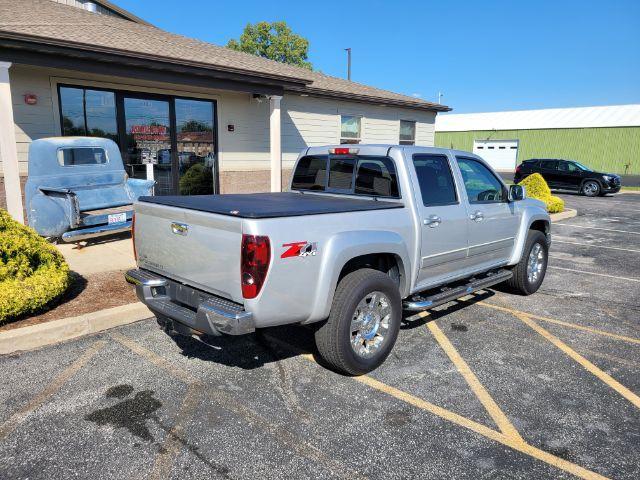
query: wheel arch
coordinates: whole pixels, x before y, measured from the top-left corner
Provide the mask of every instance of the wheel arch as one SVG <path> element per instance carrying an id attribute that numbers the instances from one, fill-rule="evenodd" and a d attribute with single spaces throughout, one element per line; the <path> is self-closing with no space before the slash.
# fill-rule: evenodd
<path id="1" fill-rule="evenodd" d="M 328 242 L 320 271 L 320 276 L 311 315 L 304 323 L 310 323 L 324 319 L 328 317 L 336 288 L 340 280 L 347 274 L 362 268 L 371 268 L 386 273 L 397 281 L 400 294 L 402 298 L 406 296 L 410 287 L 411 265 L 407 247 L 401 236 L 395 232 L 383 231 L 356 231 L 354 232 L 344 232 L 335 236 Z"/>

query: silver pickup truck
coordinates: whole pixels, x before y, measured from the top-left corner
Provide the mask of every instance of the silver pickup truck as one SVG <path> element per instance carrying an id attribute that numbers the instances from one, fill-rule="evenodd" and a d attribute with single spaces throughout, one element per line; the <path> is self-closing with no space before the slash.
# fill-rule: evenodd
<path id="1" fill-rule="evenodd" d="M 501 282 L 514 292 L 526 295 L 536 292 L 545 277 L 550 241 L 550 219 L 542 202 L 526 198 L 521 186 L 508 187 L 481 158 L 467 152 L 425 147 L 382 145 L 340 145 L 308 148 L 301 153 L 295 165 L 289 191 L 280 193 L 142 197 L 135 203 L 134 244 L 138 268 L 125 274 L 128 281 L 136 285 L 137 295 L 155 314 L 166 329 L 188 335 L 247 334 L 258 328 L 287 324 L 314 324 L 318 351 L 332 368 L 354 376 L 373 370 L 386 359 L 396 340 L 404 310 L 417 311 L 434 307 Z"/>

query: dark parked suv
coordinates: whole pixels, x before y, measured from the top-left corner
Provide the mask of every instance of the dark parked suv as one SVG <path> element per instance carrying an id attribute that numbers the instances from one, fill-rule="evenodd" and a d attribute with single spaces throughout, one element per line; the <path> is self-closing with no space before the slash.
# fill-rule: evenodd
<path id="1" fill-rule="evenodd" d="M 562 189 L 578 191 L 587 196 L 595 196 L 618 192 L 621 187 L 621 180 L 619 175 L 595 172 L 576 161 L 552 159 L 528 159 L 516 168 L 514 179 L 516 184 L 526 177 L 534 173 L 540 173 L 551 189 Z"/>

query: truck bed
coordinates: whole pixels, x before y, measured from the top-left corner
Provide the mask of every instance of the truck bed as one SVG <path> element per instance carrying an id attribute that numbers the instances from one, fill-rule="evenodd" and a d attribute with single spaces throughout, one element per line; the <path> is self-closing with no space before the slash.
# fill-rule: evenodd
<path id="1" fill-rule="evenodd" d="M 344 196 L 336 197 L 306 193 L 283 192 L 277 193 L 207 195 L 177 196 L 156 196 L 140 197 L 138 201 L 143 202 L 187 209 L 242 218 L 254 219 L 311 215 L 399 208 L 403 207 L 403 203 L 384 201 L 357 199 Z"/>

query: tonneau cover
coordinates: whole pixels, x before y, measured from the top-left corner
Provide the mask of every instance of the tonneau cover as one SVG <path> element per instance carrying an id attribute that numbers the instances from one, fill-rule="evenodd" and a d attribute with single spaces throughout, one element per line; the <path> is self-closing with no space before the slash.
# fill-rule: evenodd
<path id="1" fill-rule="evenodd" d="M 310 215 L 397 208 L 403 208 L 403 203 L 383 201 L 358 199 L 341 196 L 337 197 L 305 193 L 283 192 L 277 193 L 207 195 L 175 196 L 154 196 L 140 197 L 138 201 L 212 213 L 254 219 Z"/>

